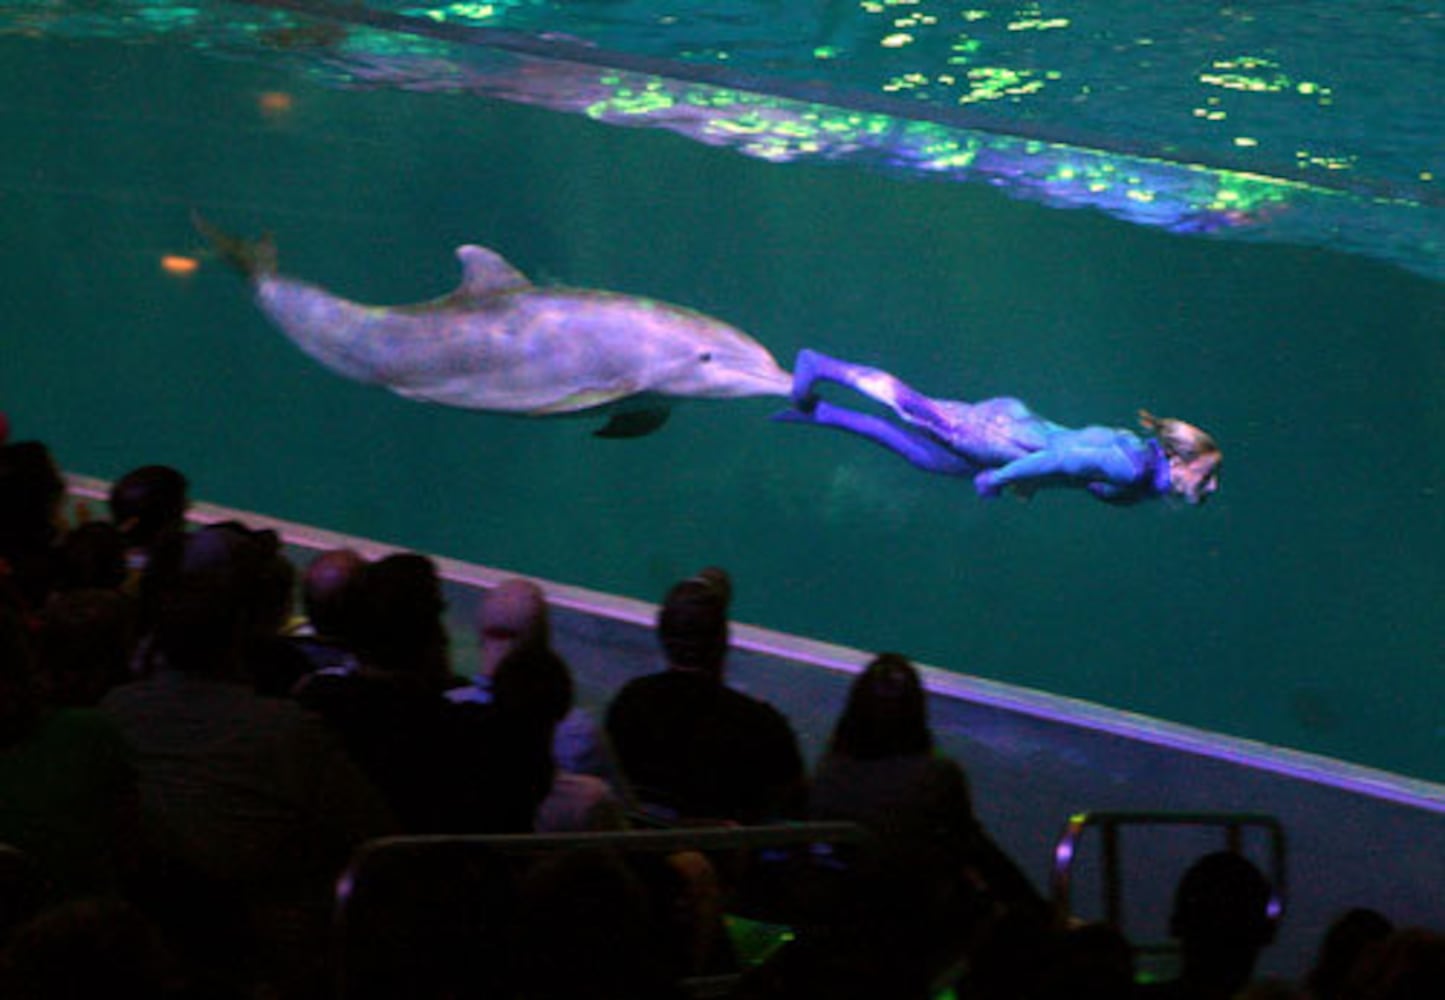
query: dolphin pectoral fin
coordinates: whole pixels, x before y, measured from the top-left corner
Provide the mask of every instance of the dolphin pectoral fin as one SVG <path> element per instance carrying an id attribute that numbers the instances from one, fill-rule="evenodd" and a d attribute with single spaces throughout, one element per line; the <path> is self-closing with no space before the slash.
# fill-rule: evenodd
<path id="1" fill-rule="evenodd" d="M 635 410 L 614 414 L 603 427 L 594 432 L 594 436 L 602 438 L 633 438 L 647 435 L 659 429 L 668 419 L 671 411 L 668 407 L 659 406 L 643 410 Z"/>
<path id="2" fill-rule="evenodd" d="M 636 393 L 637 389 L 629 385 L 604 389 L 587 389 L 579 390 L 528 411 L 529 416 L 546 416 L 570 413 L 603 406 Z"/>

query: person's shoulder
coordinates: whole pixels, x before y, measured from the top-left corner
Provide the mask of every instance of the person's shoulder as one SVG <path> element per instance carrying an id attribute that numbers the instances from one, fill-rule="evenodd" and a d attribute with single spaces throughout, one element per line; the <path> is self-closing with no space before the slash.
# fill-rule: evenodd
<path id="1" fill-rule="evenodd" d="M 622 685 L 611 698 L 608 705 L 609 715 L 620 708 L 624 710 L 631 706 L 643 704 L 656 699 L 670 697 L 677 688 L 674 671 L 661 671 L 631 678 Z"/>
<path id="2" fill-rule="evenodd" d="M 668 688 L 674 686 L 677 682 L 677 678 L 683 676 L 681 672 L 673 670 L 660 670 L 630 678 L 618 690 L 616 697 L 620 697 L 624 694 L 630 694 L 634 695 Z"/>
<path id="3" fill-rule="evenodd" d="M 491 692 L 473 683 L 464 683 L 447 689 L 442 693 L 448 701 L 454 704 L 462 704 L 483 705 L 492 703 Z"/>
<path id="4" fill-rule="evenodd" d="M 472 700 L 457 701 L 444 696 L 438 699 L 436 706 L 438 719 L 463 730 L 492 726 L 497 726 L 501 718 L 494 703 Z"/>
<path id="5" fill-rule="evenodd" d="M 574 704 L 557 724 L 557 732 L 567 739 L 593 739 L 600 738 L 601 728 L 596 719 L 590 711 Z"/>
<path id="6" fill-rule="evenodd" d="M 539 806 L 536 817 L 536 832 L 571 832 L 624 829 L 627 825 L 624 805 L 610 784 L 598 777 L 559 770 L 555 775 L 550 791 Z"/>
<path id="7" fill-rule="evenodd" d="M 928 775 L 945 779 L 966 778 L 966 772 L 962 765 L 954 758 L 944 753 L 936 751 L 918 755 L 921 770 Z"/>
<path id="8" fill-rule="evenodd" d="M 971 799 L 971 787 L 967 772 L 960 763 L 951 757 L 934 751 L 934 753 L 920 755 L 920 766 L 917 776 L 921 784 L 939 794 Z"/>
<path id="9" fill-rule="evenodd" d="M 296 650 L 309 661 L 313 672 L 329 669 L 345 672 L 355 670 L 359 664 L 356 655 L 348 646 L 314 635 L 308 634 L 298 634 L 285 637 L 284 641 Z"/>
<path id="10" fill-rule="evenodd" d="M 615 796 L 612 787 L 604 780 L 596 776 L 558 770 L 554 776 L 553 787 L 555 791 L 577 800 L 591 803 Z"/>
<path id="11" fill-rule="evenodd" d="M 761 697 L 724 684 L 720 700 L 736 712 L 751 717 L 760 721 L 765 720 L 771 723 L 791 726 L 785 714 L 770 702 Z"/>
<path id="12" fill-rule="evenodd" d="M 159 674 L 154 672 L 139 676 L 134 676 L 121 682 L 113 684 L 102 696 L 96 707 L 103 711 L 114 705 L 126 703 L 147 695 L 159 685 Z"/>
<path id="13" fill-rule="evenodd" d="M 308 674 L 299 681 L 294 690 L 294 700 L 306 708 L 323 712 L 348 708 L 353 709 L 386 703 L 392 700 L 392 692 L 384 680 L 354 670 L 342 669 L 325 669 Z"/>
<path id="14" fill-rule="evenodd" d="M 147 711 L 158 702 L 169 698 L 175 686 L 172 678 L 158 672 L 113 686 L 101 699 L 95 709 L 112 720 L 124 720 L 135 714 Z"/>
<path id="15" fill-rule="evenodd" d="M 815 779 L 820 786 L 836 785 L 842 787 L 878 787 L 915 792 L 920 786 L 950 783 L 955 777 L 955 768 L 949 761 L 926 754 L 897 754 L 876 758 L 861 759 L 826 752 L 815 767 Z"/>

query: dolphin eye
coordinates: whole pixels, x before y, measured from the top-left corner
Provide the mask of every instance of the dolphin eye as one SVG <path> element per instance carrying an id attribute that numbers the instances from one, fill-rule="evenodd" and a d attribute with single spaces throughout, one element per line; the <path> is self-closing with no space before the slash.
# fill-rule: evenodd
<path id="1" fill-rule="evenodd" d="M 699 355 L 698 360 L 703 363 L 712 362 L 713 356 L 711 352 L 704 351 Z"/>

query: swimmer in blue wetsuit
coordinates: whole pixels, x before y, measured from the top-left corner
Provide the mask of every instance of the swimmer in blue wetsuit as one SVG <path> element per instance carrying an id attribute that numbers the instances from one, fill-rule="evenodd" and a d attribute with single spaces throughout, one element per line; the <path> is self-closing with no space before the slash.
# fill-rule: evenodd
<path id="1" fill-rule="evenodd" d="M 1139 411 L 1141 425 L 1156 436 L 1146 439 L 1126 430 L 1095 426 L 1071 429 L 1041 418 L 1016 398 L 1000 397 L 975 403 L 927 398 L 888 373 L 806 350 L 799 353 L 794 372 L 793 409 L 775 415 L 778 420 L 840 428 L 882 444 L 922 469 L 942 474 L 971 477 L 980 496 L 993 497 L 1009 489 L 1026 496 L 1044 486 L 1080 486 L 1101 500 L 1124 505 L 1160 496 L 1177 495 L 1196 505 L 1217 489 L 1222 452 L 1209 434 L 1185 422 Z M 815 395 L 814 385 L 821 380 L 845 385 L 890 408 L 903 424 L 829 403 Z"/>

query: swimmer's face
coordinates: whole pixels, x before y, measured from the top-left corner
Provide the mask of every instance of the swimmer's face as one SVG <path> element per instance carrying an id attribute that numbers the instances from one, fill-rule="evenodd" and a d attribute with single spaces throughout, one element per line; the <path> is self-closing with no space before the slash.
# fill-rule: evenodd
<path id="1" fill-rule="evenodd" d="M 1170 459 L 1171 489 L 1191 504 L 1201 504 L 1219 488 L 1218 473 L 1222 458 L 1221 453 L 1215 451 L 1197 456 L 1190 460 L 1174 457 Z"/>
<path id="2" fill-rule="evenodd" d="M 1141 409 L 1140 420 L 1142 426 L 1156 433 L 1168 457 L 1172 492 L 1183 497 L 1191 504 L 1199 504 L 1218 489 L 1218 472 L 1222 459 L 1222 453 L 1214 439 L 1206 432 L 1191 424 L 1175 418 L 1161 418 Z"/>

